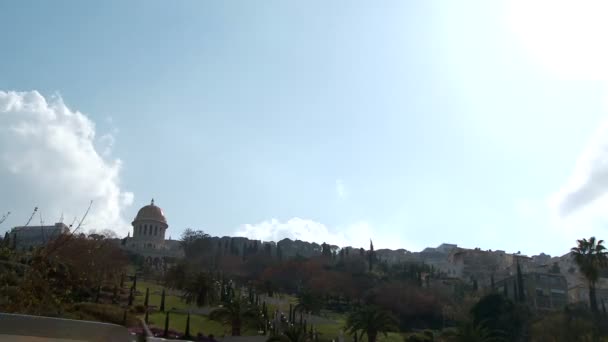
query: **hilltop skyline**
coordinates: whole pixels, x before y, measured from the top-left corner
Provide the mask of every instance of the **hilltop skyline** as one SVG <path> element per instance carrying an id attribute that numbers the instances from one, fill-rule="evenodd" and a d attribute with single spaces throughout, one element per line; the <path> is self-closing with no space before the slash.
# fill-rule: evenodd
<path id="1" fill-rule="evenodd" d="M 380 5 L 363 2 L 253 3 L 242 1 L 231 3 L 183 2 L 170 8 L 160 2 L 42 3 L 24 1 L 17 4 L 0 4 L 0 28 L 7 34 L 0 72 L 0 186 L 7 195 L 0 199 L 0 215 L 12 211 L 0 228 L 0 233 L 26 222 L 35 206 L 41 209 L 32 222 L 49 224 L 63 216 L 67 224 L 83 214 L 92 199 L 94 203 L 85 229 L 113 229 L 125 237 L 137 210 L 154 198 L 169 220 L 168 235 L 177 238 L 186 227 L 202 229 L 212 235 L 241 235 L 262 240 L 288 238 L 365 247 L 371 237 L 378 248 L 417 250 L 445 242 L 533 254 L 563 255 L 581 237 L 607 237 L 608 171 L 606 167 L 608 50 L 602 43 L 608 6 L 598 1 L 574 8 L 566 2 L 528 1 L 451 3 L 383 1 Z M 540 26 L 535 18 L 547 19 Z"/>

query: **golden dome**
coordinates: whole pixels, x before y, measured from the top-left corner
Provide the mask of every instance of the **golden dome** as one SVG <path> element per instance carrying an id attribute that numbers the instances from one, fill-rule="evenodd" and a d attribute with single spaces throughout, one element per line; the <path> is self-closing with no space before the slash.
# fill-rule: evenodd
<path id="1" fill-rule="evenodd" d="M 167 222 L 162 210 L 162 209 L 154 204 L 154 200 L 152 198 L 151 204 L 143 207 L 139 210 L 134 220 L 134 221 L 147 220 L 151 220 L 161 222 L 167 225 Z"/>

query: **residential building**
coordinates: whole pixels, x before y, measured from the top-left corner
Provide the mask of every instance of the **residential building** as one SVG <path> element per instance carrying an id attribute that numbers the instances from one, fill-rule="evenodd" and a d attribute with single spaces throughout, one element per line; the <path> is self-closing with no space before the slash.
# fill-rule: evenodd
<path id="1" fill-rule="evenodd" d="M 556 310 L 564 308 L 568 302 L 568 289 L 566 280 L 564 276 L 559 274 L 550 274 L 533 272 L 522 274 L 523 282 L 523 291 L 527 304 L 532 308 L 536 310 Z M 495 283 L 495 289 L 506 294 L 509 299 L 516 301 L 518 300 L 519 287 L 518 282 L 517 275 L 512 275 Z"/>
<path id="2" fill-rule="evenodd" d="M 56 223 L 51 226 L 24 226 L 14 227 L 9 233 L 9 235 L 11 246 L 15 246 L 19 250 L 25 250 L 44 245 L 64 233 L 69 233 L 69 227 L 63 223 Z"/>

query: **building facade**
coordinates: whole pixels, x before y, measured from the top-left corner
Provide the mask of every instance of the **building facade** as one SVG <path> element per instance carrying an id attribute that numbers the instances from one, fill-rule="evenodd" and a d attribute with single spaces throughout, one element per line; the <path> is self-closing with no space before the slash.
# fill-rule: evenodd
<path id="1" fill-rule="evenodd" d="M 567 282 L 564 276 L 559 274 L 552 274 L 531 272 L 531 273 L 522 274 L 523 282 L 523 291 L 527 304 L 532 308 L 536 310 L 556 310 L 563 309 L 568 303 L 568 287 Z M 499 281 L 495 285 L 497 290 L 502 292 L 511 300 L 516 301 L 518 291 L 517 276 L 513 275 Z"/>
<path id="2" fill-rule="evenodd" d="M 12 228 L 9 234 L 10 244 L 19 250 L 25 250 L 45 245 L 52 240 L 63 234 L 69 233 L 69 227 L 63 223 L 56 223 L 51 226 L 21 226 Z"/>
<path id="3" fill-rule="evenodd" d="M 155 205 L 153 198 L 151 203 L 141 208 L 137 213 L 132 223 L 132 234 L 123 240 L 122 246 L 128 251 L 137 254 L 141 255 L 149 262 L 157 264 L 169 257 L 179 257 L 183 256 L 183 251 L 178 241 L 166 239 L 166 233 L 169 226 L 166 218 L 161 208 Z"/>

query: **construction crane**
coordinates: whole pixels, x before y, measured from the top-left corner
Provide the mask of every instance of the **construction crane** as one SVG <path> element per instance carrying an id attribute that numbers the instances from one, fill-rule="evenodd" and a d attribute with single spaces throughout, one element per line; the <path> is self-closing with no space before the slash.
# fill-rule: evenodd
<path id="1" fill-rule="evenodd" d="M 31 221 L 38 210 L 38 207 L 35 207 L 33 212 L 28 220 L 24 226 L 28 226 Z"/>
<path id="2" fill-rule="evenodd" d="M 9 211 L 0 218 L 0 224 L 2 224 L 8 217 L 11 213 L 10 211 Z"/>

